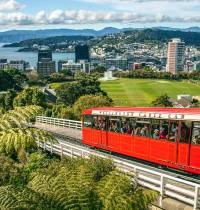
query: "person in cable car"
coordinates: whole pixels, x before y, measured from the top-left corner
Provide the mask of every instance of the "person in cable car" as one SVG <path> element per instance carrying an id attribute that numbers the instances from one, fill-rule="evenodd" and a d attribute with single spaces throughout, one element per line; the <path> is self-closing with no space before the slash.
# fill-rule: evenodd
<path id="1" fill-rule="evenodd" d="M 160 127 L 159 138 L 160 139 L 166 139 L 167 137 L 166 132 L 165 134 L 165 129 L 162 127 Z"/>

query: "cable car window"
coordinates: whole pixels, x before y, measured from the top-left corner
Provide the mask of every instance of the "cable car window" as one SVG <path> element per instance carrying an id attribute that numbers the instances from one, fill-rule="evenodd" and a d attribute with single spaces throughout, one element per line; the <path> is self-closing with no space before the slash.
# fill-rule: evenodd
<path id="1" fill-rule="evenodd" d="M 175 142 L 177 138 L 178 132 L 178 122 L 176 121 L 171 121 L 170 124 L 169 129 L 168 140 L 172 142 Z"/>
<path id="2" fill-rule="evenodd" d="M 192 140 L 192 144 L 196 145 L 200 145 L 200 122 L 194 122 L 193 125 Z"/>
<path id="3" fill-rule="evenodd" d="M 98 130 L 100 129 L 99 126 L 98 116 L 93 116 L 92 123 L 92 128 Z"/>
<path id="4" fill-rule="evenodd" d="M 181 130 L 180 143 L 184 143 L 188 144 L 190 139 L 190 127 L 191 123 L 189 122 L 181 122 Z"/>
<path id="5" fill-rule="evenodd" d="M 106 131 L 107 129 L 107 118 L 103 116 L 100 116 L 98 117 L 99 129 L 102 130 Z"/>
<path id="6" fill-rule="evenodd" d="M 87 128 L 92 128 L 92 126 L 93 116 L 91 115 L 85 115 L 84 118 L 84 127 Z"/>
<path id="7" fill-rule="evenodd" d="M 160 120 L 152 120 L 151 133 L 151 137 L 154 139 L 166 140 L 168 137 L 168 133 L 169 123 L 168 121 Z"/>
<path id="8" fill-rule="evenodd" d="M 154 139 L 159 139 L 159 132 L 160 124 L 160 120 L 152 120 L 151 133 L 151 137 Z"/>
<path id="9" fill-rule="evenodd" d="M 109 120 L 109 127 L 108 125 L 109 129 L 110 132 L 120 133 L 121 131 L 121 121 L 119 117 L 115 117 L 115 118 L 110 117 Z"/>
<path id="10" fill-rule="evenodd" d="M 137 137 L 138 136 L 150 137 L 150 125 L 151 125 L 149 121 L 146 119 L 137 119 L 135 124 L 135 128 L 134 133 Z"/>

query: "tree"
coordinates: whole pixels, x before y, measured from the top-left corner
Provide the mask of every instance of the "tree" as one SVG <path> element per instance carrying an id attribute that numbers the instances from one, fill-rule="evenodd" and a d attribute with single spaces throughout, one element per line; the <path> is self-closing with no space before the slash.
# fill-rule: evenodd
<path id="1" fill-rule="evenodd" d="M 0 70 L 0 91 L 5 91 L 9 89 L 12 89 L 14 86 L 14 80 L 13 78 L 9 73 L 4 71 L 5 70 Z"/>
<path id="2" fill-rule="evenodd" d="M 81 88 L 80 84 L 76 83 L 67 83 L 69 84 L 64 84 L 62 85 L 58 88 L 56 90 L 57 99 L 57 103 L 63 104 L 67 106 L 72 106 L 77 99 L 82 95 L 82 86 Z"/>
<path id="3" fill-rule="evenodd" d="M 21 93 L 20 92 L 14 100 L 14 104 L 15 108 L 17 106 L 26 106 L 33 105 L 42 106 L 44 107 L 46 103 L 45 104 L 46 98 L 46 97 L 44 93 L 37 88 L 28 88 L 24 89 Z"/>
<path id="4" fill-rule="evenodd" d="M 103 66 L 97 66 L 93 71 L 92 69 L 92 73 L 104 73 L 106 70 L 107 69 Z"/>
<path id="5" fill-rule="evenodd" d="M 97 77 L 93 75 L 88 75 L 84 73 L 80 72 L 75 76 L 76 82 L 64 84 L 62 85 L 57 89 L 56 88 L 57 98 L 57 102 L 68 106 L 72 106 L 79 97 L 85 95 L 92 95 L 101 94 L 106 96 L 107 94 L 102 90 L 101 89 L 99 80 L 98 82 L 98 77 Z"/>
<path id="6" fill-rule="evenodd" d="M 31 150 L 36 148 L 37 146 L 37 141 L 43 141 L 41 142 L 50 141 L 54 141 L 54 139 L 51 134 L 48 133 L 48 132 L 31 128 L 27 128 L 27 123 L 34 119 L 37 115 L 43 111 L 44 110 L 40 107 L 34 106 L 28 106 L 30 107 L 17 108 L 3 115 L 0 121 L 0 153 L 3 153 L 23 161 L 26 159 L 26 154 Z"/>
<path id="7" fill-rule="evenodd" d="M 108 98 L 110 97 L 99 95 L 87 95 L 80 97 L 75 103 L 73 107 L 74 113 L 76 117 L 76 118 L 80 120 L 82 113 L 83 110 L 95 107 L 100 107 L 111 106 L 112 104 L 112 99 Z"/>
<path id="8" fill-rule="evenodd" d="M 171 101 L 170 103 L 170 98 L 167 94 L 163 94 L 165 95 L 160 96 L 154 101 L 152 102 L 152 106 L 157 107 L 173 107 L 173 105 Z"/>
<path id="9" fill-rule="evenodd" d="M 10 110 L 13 109 L 13 103 L 14 99 L 16 96 L 16 92 L 14 90 L 10 90 L 8 91 L 4 94 L 1 94 L 0 97 L 0 107 L 1 107 L 6 110 Z"/>

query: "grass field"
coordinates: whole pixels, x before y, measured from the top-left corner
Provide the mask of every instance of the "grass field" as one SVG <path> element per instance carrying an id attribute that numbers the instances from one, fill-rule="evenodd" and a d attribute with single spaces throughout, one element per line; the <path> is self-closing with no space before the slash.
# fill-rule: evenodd
<path id="1" fill-rule="evenodd" d="M 56 89 L 59 88 L 63 83 L 64 85 L 64 82 L 62 83 L 51 83 L 50 86 L 52 89 Z"/>
<path id="2" fill-rule="evenodd" d="M 153 100 L 157 97 L 166 93 L 167 94 L 171 97 L 176 98 L 178 94 L 189 94 L 195 96 L 199 96 L 200 94 L 200 87 L 194 84 L 193 84 L 186 82 L 182 82 L 162 80 L 139 79 L 121 79 L 113 81 L 102 82 L 101 86 L 103 90 L 107 92 L 109 96 L 113 99 L 114 103 L 114 105 L 119 106 L 149 106 Z"/>

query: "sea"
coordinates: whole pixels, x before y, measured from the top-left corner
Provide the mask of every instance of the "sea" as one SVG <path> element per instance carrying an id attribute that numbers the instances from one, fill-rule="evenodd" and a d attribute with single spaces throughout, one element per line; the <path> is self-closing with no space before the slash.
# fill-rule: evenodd
<path id="1" fill-rule="evenodd" d="M 36 52 L 19 52 L 17 51 L 21 48 L 3 48 L 4 43 L 0 43 L 0 59 L 8 59 L 8 61 L 13 60 L 23 60 L 27 62 L 29 62 L 30 66 L 35 68 L 37 67 L 37 63 L 38 55 Z M 58 61 L 61 60 L 75 60 L 75 54 L 73 53 L 53 53 L 53 61 L 55 61 L 57 66 Z"/>

